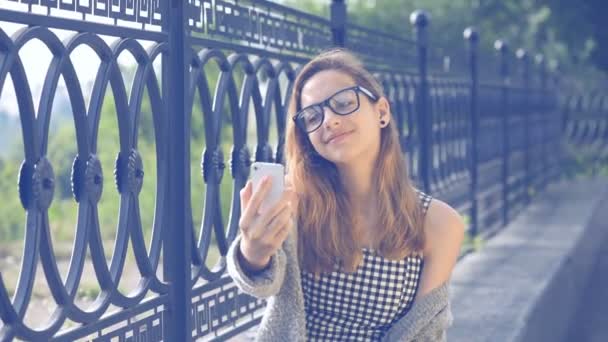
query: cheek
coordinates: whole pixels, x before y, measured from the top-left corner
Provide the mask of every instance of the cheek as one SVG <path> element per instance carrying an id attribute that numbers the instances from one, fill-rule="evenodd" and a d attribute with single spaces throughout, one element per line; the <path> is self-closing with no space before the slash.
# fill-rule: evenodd
<path id="1" fill-rule="evenodd" d="M 309 135 L 309 140 L 317 152 L 322 145 L 321 133 L 320 135 L 319 130 L 316 131 Z"/>

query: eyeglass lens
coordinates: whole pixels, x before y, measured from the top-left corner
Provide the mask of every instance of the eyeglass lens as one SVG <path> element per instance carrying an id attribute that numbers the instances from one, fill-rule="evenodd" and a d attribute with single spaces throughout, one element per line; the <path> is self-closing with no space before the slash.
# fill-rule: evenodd
<path id="1" fill-rule="evenodd" d="M 328 106 L 337 114 L 342 115 L 346 115 L 351 113 L 358 109 L 359 106 L 357 93 L 355 89 L 347 89 L 336 94 L 328 99 Z M 298 120 L 308 133 L 309 132 L 316 130 L 322 123 L 324 115 L 323 107 L 320 105 L 314 105 L 303 110 L 300 114 Z"/>

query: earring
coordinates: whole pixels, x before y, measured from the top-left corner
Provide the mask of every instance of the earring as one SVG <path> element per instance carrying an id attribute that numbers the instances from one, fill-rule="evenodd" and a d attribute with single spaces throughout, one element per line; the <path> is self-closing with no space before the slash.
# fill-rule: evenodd
<path id="1" fill-rule="evenodd" d="M 384 126 L 386 122 L 385 120 L 381 120 L 380 122 L 382 127 L 384 127 Z"/>

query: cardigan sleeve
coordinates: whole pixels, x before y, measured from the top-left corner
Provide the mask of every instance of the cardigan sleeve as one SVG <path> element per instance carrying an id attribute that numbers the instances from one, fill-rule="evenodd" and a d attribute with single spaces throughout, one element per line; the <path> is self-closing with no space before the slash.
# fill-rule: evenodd
<path id="1" fill-rule="evenodd" d="M 453 320 L 449 298 L 449 283 L 446 282 L 422 297 L 417 299 L 408 313 L 403 317 L 393 324 L 384 337 L 382 341 L 391 342 L 397 341 L 402 342 L 445 342 L 448 328 L 452 325 Z"/>
<path id="2" fill-rule="evenodd" d="M 414 341 L 419 342 L 447 342 L 447 329 L 452 325 L 453 319 L 449 305 L 443 309 L 415 336 Z"/>
<path id="3" fill-rule="evenodd" d="M 241 266 L 238 255 L 240 246 L 241 236 L 239 233 L 230 246 L 226 255 L 227 269 L 228 274 L 233 280 L 238 288 L 245 293 L 258 298 L 265 298 L 278 294 L 285 277 L 286 263 L 286 255 L 282 246 L 271 256 L 268 267 L 254 274 L 248 274 Z"/>

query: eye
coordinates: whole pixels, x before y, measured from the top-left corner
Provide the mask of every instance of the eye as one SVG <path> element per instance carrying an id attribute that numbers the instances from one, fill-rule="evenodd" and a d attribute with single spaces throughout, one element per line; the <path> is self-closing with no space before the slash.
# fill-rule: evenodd
<path id="1" fill-rule="evenodd" d="M 351 112 L 355 109 L 357 105 L 357 100 L 355 91 L 347 90 L 349 91 L 344 91 L 337 94 L 330 100 L 330 106 L 338 113 L 347 113 Z"/>
<path id="2" fill-rule="evenodd" d="M 350 99 L 346 98 L 348 99 L 336 99 L 336 100 L 332 102 L 336 109 L 342 109 L 352 107 L 355 103 L 356 102 L 352 99 Z"/>
<path id="3" fill-rule="evenodd" d="M 319 122 L 321 118 L 321 115 L 315 112 L 307 115 L 305 115 L 304 119 L 306 124 L 308 125 L 315 124 Z"/>
<path id="4" fill-rule="evenodd" d="M 321 122 L 323 115 L 321 111 L 317 108 L 315 107 L 310 107 L 302 112 L 300 119 L 305 126 L 307 127 L 311 127 L 317 125 Z"/>

